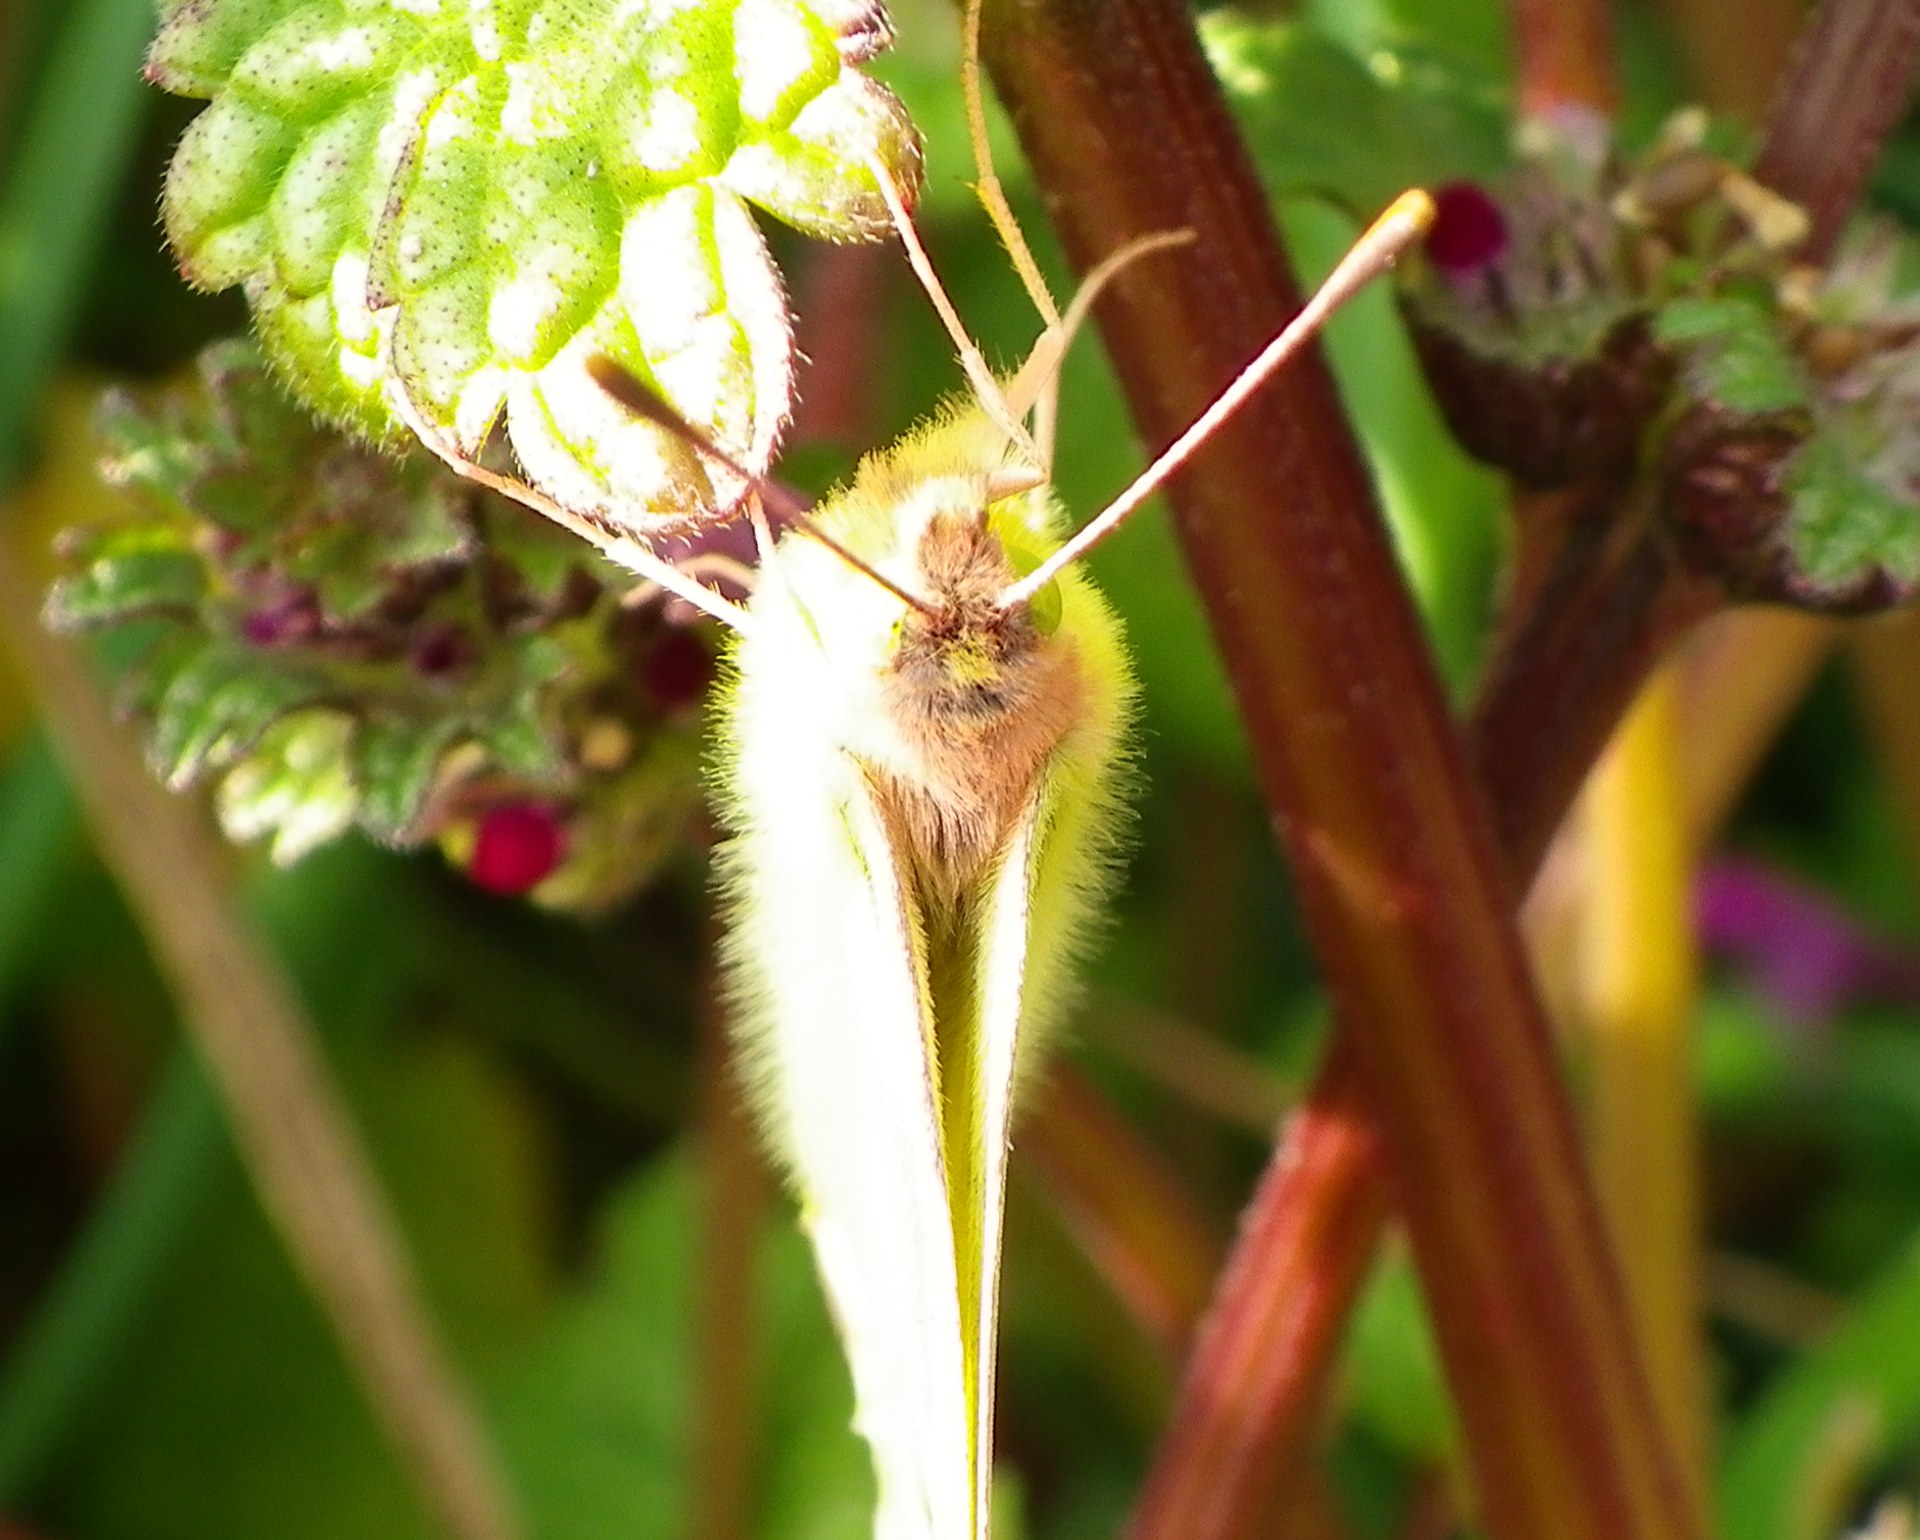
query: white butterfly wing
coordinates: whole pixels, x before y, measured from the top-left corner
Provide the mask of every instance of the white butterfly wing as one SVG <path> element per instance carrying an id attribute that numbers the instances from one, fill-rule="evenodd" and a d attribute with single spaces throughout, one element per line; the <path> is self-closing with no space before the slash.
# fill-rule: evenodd
<path id="1" fill-rule="evenodd" d="M 972 1440 L 954 1240 L 942 1151 L 932 1027 L 918 927 L 878 810 L 854 761 L 844 752 L 802 646 L 767 658 L 778 637 L 745 644 L 732 712 L 727 796 L 736 837 L 721 859 L 733 921 L 727 943 L 747 1069 L 778 1152 L 790 1166 L 849 1359 L 857 1400 L 855 1424 L 872 1448 L 879 1487 L 876 1540 L 976 1540 Z"/>
<path id="2" fill-rule="evenodd" d="M 803 542 L 765 572 L 724 725 L 724 814 L 736 837 L 721 857 L 733 919 L 727 943 L 748 1065 L 773 1142 L 792 1170 L 847 1350 L 859 1404 L 855 1423 L 872 1445 L 879 1484 L 878 1540 L 988 1540 L 1000 1259 L 1012 1108 L 1021 1068 L 1069 999 L 1071 968 L 1112 871 L 1124 776 L 1117 773 L 1134 693 L 1115 620 L 1074 572 L 1061 575 L 1061 613 L 1092 684 L 1075 724 L 1051 755 L 1033 799 L 979 888 L 928 929 L 905 875 L 924 863 L 899 851 L 862 767 L 893 612 L 881 590 Z"/>
<path id="3" fill-rule="evenodd" d="M 987 1540 L 990 1512 L 1000 1270 L 1012 1121 L 1030 927 L 1031 866 L 1036 854 L 1034 818 L 1031 808 L 1018 828 L 990 890 L 982 932 L 979 1043 L 973 1089 L 980 1109 L 976 1124 L 980 1130 L 978 1210 L 980 1232 L 975 1259 L 977 1308 L 969 1325 L 976 1334 L 974 1432 L 975 1540 Z"/>

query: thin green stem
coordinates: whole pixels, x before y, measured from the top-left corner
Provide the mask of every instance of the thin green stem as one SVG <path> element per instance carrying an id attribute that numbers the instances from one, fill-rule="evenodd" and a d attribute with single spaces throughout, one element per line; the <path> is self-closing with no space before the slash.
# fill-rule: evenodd
<path id="1" fill-rule="evenodd" d="M 0 336 L 5 338 L 5 364 L 0 369 L 0 488 L 12 481 L 19 467 L 22 444 L 41 385 L 64 344 L 108 209 L 129 161 L 144 95 L 139 68 L 154 22 L 152 0 L 76 0 L 64 9 L 59 31 L 0 195 Z"/>
<path id="2" fill-rule="evenodd" d="M 92 825 L 97 845 L 141 925 L 219 1093 L 257 1193 L 338 1338 L 374 1409 L 443 1529 L 460 1540 L 512 1540 L 518 1528 L 475 1413 L 445 1357 L 374 1173 L 291 988 L 230 905 L 217 847 L 192 806 L 153 783 L 134 744 L 115 722 L 74 643 L 49 637 L 38 625 L 38 596 L 25 580 L 16 551 L 0 546 L 0 635 L 22 667 Z"/>
<path id="3" fill-rule="evenodd" d="M 169 1061 L 107 1188 L 93 1207 L 81 1234 L 43 1290 L 44 1303 L 29 1319 L 0 1364 L 0 1511 L 19 1506 L 98 1387 L 170 1257 L 227 1141 L 217 1102 L 193 1054 L 182 1048 Z"/>

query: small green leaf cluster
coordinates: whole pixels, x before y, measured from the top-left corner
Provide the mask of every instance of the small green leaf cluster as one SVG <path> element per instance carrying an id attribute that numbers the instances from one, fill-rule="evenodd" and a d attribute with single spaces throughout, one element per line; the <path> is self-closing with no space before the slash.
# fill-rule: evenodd
<path id="1" fill-rule="evenodd" d="M 1491 182 L 1442 187 L 1439 223 L 1403 288 L 1403 305 L 1440 406 L 1464 447 L 1528 485 L 1546 489 L 1648 480 L 1654 504 L 1690 564 L 1734 597 L 1846 612 L 1889 606 L 1920 584 L 1920 435 L 1916 435 L 1914 307 L 1897 275 L 1909 264 L 1904 241 L 1885 228 L 1863 232 L 1823 271 L 1799 260 L 1808 227 L 1803 213 L 1752 179 L 1726 136 L 1695 111 L 1676 115 L 1646 153 L 1628 160 L 1615 147 L 1540 136 L 1511 171 Z"/>
<path id="2" fill-rule="evenodd" d="M 1774 309 L 1764 293 L 1736 292 L 1713 294 L 1682 294 L 1659 308 L 1655 321 L 1655 337 L 1686 360 L 1689 388 L 1696 397 L 1729 412 L 1750 416 L 1807 410 L 1813 397 L 1801 366 L 1778 325 Z"/>
<path id="3" fill-rule="evenodd" d="M 1773 282 L 1722 283 L 1719 293 L 1675 297 L 1656 313 L 1656 335 L 1681 358 L 1688 394 L 1664 446 L 1663 472 L 1670 518 L 1693 555 L 1737 594 L 1839 612 L 1879 609 L 1905 600 L 1920 583 L 1920 362 L 1914 324 L 1920 316 L 1908 274 L 1916 253 L 1912 242 L 1889 224 L 1875 220 L 1855 226 L 1824 273 L 1792 268 Z"/>
<path id="4" fill-rule="evenodd" d="M 144 645 L 123 683 L 125 704 L 146 721 L 154 770 L 174 787 L 212 782 L 222 823 L 234 838 L 270 837 L 275 858 L 285 863 L 352 826 L 388 843 L 437 840 L 468 863 L 497 809 L 537 809 L 553 828 L 546 859 L 489 885 L 528 888 L 544 901 L 587 908 L 611 902 L 645 879 L 674 844 L 698 798 L 696 704 L 709 666 L 706 640 L 648 608 L 622 604 L 626 580 L 578 542 L 524 510 L 460 480 L 424 456 L 387 459 L 322 426 L 282 393 L 250 344 L 210 348 L 195 379 L 151 410 L 116 392 L 103 409 L 106 474 L 130 493 L 119 520 L 68 532 L 61 543 L 67 571 L 50 596 L 49 618 L 62 627 L 140 627 Z"/>
<path id="5" fill-rule="evenodd" d="M 595 0 L 168 0 L 147 70 L 167 90 L 211 100 L 180 142 L 166 182 L 165 227 L 186 276 L 207 289 L 244 285 L 266 352 L 304 401 L 339 425 L 389 439 L 410 419 L 472 455 L 501 419 L 528 475 L 561 502 L 648 535 L 680 530 L 737 501 L 741 489 L 684 443 L 622 413 L 588 377 L 588 360 L 611 357 L 757 471 L 767 466 L 790 408 L 792 348 L 785 294 L 748 205 L 823 238 L 872 238 L 888 221 L 873 167 L 884 163 L 909 195 L 918 175 L 917 141 L 901 107 L 858 68 L 889 36 L 879 0 L 680 0 L 636 6 Z"/>

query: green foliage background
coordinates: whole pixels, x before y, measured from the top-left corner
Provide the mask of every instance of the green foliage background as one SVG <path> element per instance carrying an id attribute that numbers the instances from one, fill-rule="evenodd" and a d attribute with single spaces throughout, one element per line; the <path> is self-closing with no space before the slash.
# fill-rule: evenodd
<path id="1" fill-rule="evenodd" d="M 686 1534 L 702 1206 L 691 1127 L 698 1064 L 704 874 L 691 848 L 644 897 L 588 925 L 479 896 L 437 861 L 348 841 L 287 872 L 245 859 L 244 898 L 298 981 L 389 1185 L 437 1315 L 480 1395 L 535 1537 L 571 1540 Z M 92 854 L 45 741 L 15 703 L 0 778 L 0 1514 L 54 1540 L 229 1540 L 422 1536 L 425 1522 L 248 1190 L 136 931 Z M 1713 1326 L 1723 1408 L 1722 1531 L 1733 1540 L 1790 1540 L 1799 1495 L 1842 1425 L 1868 1408 L 1868 1448 L 1853 1455 L 1879 1485 L 1920 1484 L 1920 1021 L 1911 1009 L 1863 1007 L 1796 1035 L 1747 980 L 1716 974 L 1698 1055 L 1718 1244 L 1822 1291 L 1824 1331 L 1791 1341 L 1723 1316 Z M 1324 1012 L 1216 666 L 1165 525 L 1149 519 L 1096 558 L 1097 575 L 1126 616 L 1147 690 L 1149 799 L 1133 875 L 1075 1053 L 1195 1192 L 1199 1223 L 1223 1239 L 1265 1148 L 1259 1133 L 1193 1106 L 1142 1065 L 1157 1013 L 1181 1016 L 1284 1085 L 1300 1084 Z M 157 248 L 158 176 L 188 111 L 139 85 L 147 0 L 40 0 L 7 13 L 0 82 L 0 468 L 26 539 L 90 499 L 73 414 L 51 411 L 56 381 L 160 379 L 242 319 L 234 303 L 190 296 Z M 1382 130 L 1379 61 L 1393 58 L 1465 173 L 1481 168 L 1508 72 L 1501 12 L 1490 0 L 1314 0 L 1285 34 L 1239 17 L 1242 111 L 1304 269 L 1326 268 L 1352 223 L 1313 194 L 1423 178 L 1432 141 Z M 1056 1540 L 1113 1534 L 1135 1488 L 1168 1394 L 1170 1367 L 1122 1316 L 1035 1183 L 1015 1193 L 1002 1390 L 1005 1457 L 1027 1533 Z M 1471 681 L 1497 584 L 1500 490 L 1450 443 L 1383 293 L 1336 321 L 1331 342 L 1437 649 L 1456 687 Z M 748 1332 L 759 1364 L 753 1532 L 782 1540 L 836 1540 L 864 1533 L 869 1482 L 836 1349 L 790 1216 L 775 1204 L 761 1239 Z M 1826 681 L 1778 750 L 1731 835 L 1911 945 L 1920 913 L 1894 810 L 1843 685 Z M 1420 1474 L 1452 1459 L 1448 1413 L 1407 1270 L 1387 1258 L 1352 1333 L 1334 1467 L 1361 1534 L 1388 1536 Z M 899 47 L 879 65 L 928 137 L 927 237 L 961 307 L 997 359 L 1018 358 L 1035 323 L 967 192 L 952 16 L 933 0 L 899 0 Z M 958 382 L 944 339 L 892 262 L 873 315 L 872 443 L 905 427 Z M 1140 463 L 1096 345 L 1082 345 L 1067 367 L 1059 481 L 1070 507 L 1093 509 Z M 1641 21 L 1627 29 L 1636 122 L 1671 104 L 1679 68 L 1665 33 Z M 1883 177 L 1890 206 L 1920 209 L 1920 139 L 1904 137 Z M 790 474 L 822 486 L 866 444 L 830 442 L 794 455 Z M 1010 152 L 1001 161 L 1032 232 L 1045 228 Z M 808 270 L 804 243 L 778 236 L 789 273 Z"/>

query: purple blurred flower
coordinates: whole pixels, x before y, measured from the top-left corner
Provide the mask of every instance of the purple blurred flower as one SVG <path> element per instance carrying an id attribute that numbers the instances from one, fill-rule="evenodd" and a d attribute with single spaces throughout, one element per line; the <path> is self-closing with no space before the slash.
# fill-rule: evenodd
<path id="1" fill-rule="evenodd" d="M 324 623 L 317 598 L 311 590 L 303 586 L 273 585 L 281 589 L 243 617 L 240 627 L 242 636 L 252 646 L 266 648 L 295 645 L 309 640 L 319 633 Z"/>
<path id="2" fill-rule="evenodd" d="M 1828 896 L 1763 864 L 1741 859 L 1724 859 L 1705 864 L 1695 882 L 1695 917 L 1705 952 L 1740 963 L 1783 1016 L 1798 1026 L 1818 1026 L 1846 1005 L 1864 999 L 1920 1003 L 1920 956 L 1870 929 Z"/>

